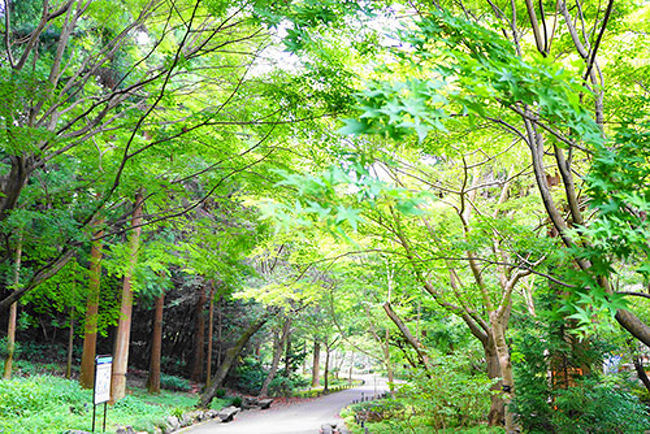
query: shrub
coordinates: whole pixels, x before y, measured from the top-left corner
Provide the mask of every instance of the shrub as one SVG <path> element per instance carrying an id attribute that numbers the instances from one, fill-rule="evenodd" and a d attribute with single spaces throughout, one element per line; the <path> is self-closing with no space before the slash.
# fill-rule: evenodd
<path id="1" fill-rule="evenodd" d="M 214 397 L 216 398 L 213 398 L 209 405 L 209 408 L 215 410 L 220 410 L 225 407 L 231 405 L 232 399 L 222 398 Z"/>
<path id="2" fill-rule="evenodd" d="M 555 432 L 568 433 L 640 433 L 650 429 L 650 421 L 648 417 L 648 409 L 634 396 L 618 385 L 612 384 L 601 384 L 594 377 L 585 379 L 576 386 L 556 391 L 553 404 L 558 408 L 552 412 L 551 422 Z"/>
<path id="3" fill-rule="evenodd" d="M 258 393 L 262 386 L 264 379 L 266 378 L 267 372 L 263 367 L 260 361 L 251 357 L 245 357 L 237 367 L 231 381 L 238 389 L 246 393 L 253 394 Z"/>
<path id="4" fill-rule="evenodd" d="M 580 342 L 567 339 L 564 331 L 565 323 L 561 317 L 540 327 L 525 319 L 519 323 L 522 328 L 513 337 L 513 354 L 516 391 L 512 406 L 518 422 L 525 431 L 532 433 L 631 433 L 642 432 L 650 427 L 647 410 L 638 397 L 632 394 L 633 385 L 620 376 L 602 376 L 595 368 L 590 376 L 572 378 L 575 383 L 571 387 L 561 388 L 557 384 L 554 388 L 547 378 L 548 367 L 553 361 L 562 360 L 569 366 L 599 366 L 604 355 L 613 349 L 611 344 L 596 336 Z M 552 306 L 553 299 L 549 297 L 548 303 Z"/>
<path id="5" fill-rule="evenodd" d="M 7 339 L 8 338 L 4 337 L 0 339 L 0 359 L 6 359 L 8 355 L 7 346 Z M 14 356 L 13 354 L 14 359 L 17 359 L 20 355 L 22 351 L 22 343 L 16 341 L 14 347 Z"/>
<path id="6" fill-rule="evenodd" d="M 215 397 L 218 398 L 223 398 L 226 394 L 226 390 L 221 388 L 220 388 L 215 391 Z"/>
<path id="7" fill-rule="evenodd" d="M 413 416 L 420 416 L 436 429 L 451 427 L 465 427 L 479 424 L 484 421 L 489 410 L 491 393 L 490 388 L 493 383 L 484 372 L 478 372 L 470 366 L 467 355 L 456 354 L 436 358 L 429 377 L 421 371 L 412 376 L 409 382 L 400 388 L 396 396 L 405 404 L 411 407 Z"/>
<path id="8" fill-rule="evenodd" d="M 355 412 L 368 422 L 367 426 L 370 432 L 377 433 L 408 432 L 438 432 L 443 429 L 463 429 L 480 425 L 484 422 L 489 411 L 492 381 L 482 372 L 477 372 L 468 359 L 467 353 L 444 356 L 440 356 L 432 360 L 432 369 L 426 374 L 420 371 L 411 372 L 408 383 L 402 385 L 395 394 L 396 398 L 362 403 L 350 407 L 353 422 Z"/>
<path id="9" fill-rule="evenodd" d="M 186 379 L 172 375 L 165 374 L 161 374 L 160 384 L 163 389 L 178 391 L 190 391 L 191 387 L 190 382 Z"/>
<path id="10" fill-rule="evenodd" d="M 241 407 L 242 405 L 242 398 L 238 396 L 236 396 L 232 398 L 231 405 L 235 406 L 236 407 Z"/>
<path id="11" fill-rule="evenodd" d="M 291 396 L 294 390 L 303 388 L 309 385 L 309 380 L 299 375 L 290 375 L 289 378 L 282 375 L 276 375 L 269 385 L 269 396 Z"/>
<path id="12" fill-rule="evenodd" d="M 175 407 L 177 408 L 173 408 L 170 413 L 171 415 L 181 419 L 184 413 L 184 410 L 181 408 Z"/>

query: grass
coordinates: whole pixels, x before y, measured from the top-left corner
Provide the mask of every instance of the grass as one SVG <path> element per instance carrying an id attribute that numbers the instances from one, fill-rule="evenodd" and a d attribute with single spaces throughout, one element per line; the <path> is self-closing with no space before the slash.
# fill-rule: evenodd
<path id="1" fill-rule="evenodd" d="M 48 375 L 37 375 L 26 378 L 17 378 L 10 380 L 0 381 L 0 433 L 32 433 L 47 434 L 61 433 L 69 429 L 92 430 L 92 391 L 82 389 L 76 381 Z M 107 432 L 114 432 L 118 426 L 130 425 L 137 431 L 153 432 L 156 426 L 163 425 L 168 415 L 191 410 L 198 401 L 197 396 L 193 394 L 164 391 L 158 395 L 150 395 L 143 389 L 136 389 L 114 405 L 109 405 L 107 415 Z M 103 406 L 97 406 L 97 428 L 101 429 Z"/>

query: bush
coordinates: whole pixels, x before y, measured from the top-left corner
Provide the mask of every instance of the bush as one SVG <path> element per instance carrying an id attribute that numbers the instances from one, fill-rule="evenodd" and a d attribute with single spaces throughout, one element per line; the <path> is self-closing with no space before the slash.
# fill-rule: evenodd
<path id="1" fill-rule="evenodd" d="M 635 386 L 620 375 L 603 375 L 598 372 L 604 356 L 615 349 L 613 344 L 595 335 L 581 341 L 566 332 L 566 320 L 558 315 L 550 316 L 549 311 L 558 310 L 557 294 L 551 292 L 540 297 L 539 312 L 552 319 L 541 324 L 536 323 L 526 317 L 518 321 L 519 330 L 513 334 L 512 351 L 516 391 L 512 406 L 518 422 L 525 431 L 532 433 L 638 433 L 650 428 L 647 409 L 633 392 Z M 590 376 L 568 375 L 570 382 L 553 385 L 548 378 L 549 366 L 558 366 L 592 368 Z"/>
<path id="2" fill-rule="evenodd" d="M 276 375 L 269 385 L 269 396 L 282 396 L 284 397 L 291 396 L 294 390 L 303 388 L 309 385 L 309 380 L 299 375 L 292 375 L 288 378 L 282 375 Z"/>
<path id="3" fill-rule="evenodd" d="M 219 410 L 232 404 L 232 399 L 214 397 L 216 398 L 213 398 L 209 405 L 209 408 L 215 410 Z"/>
<path id="4" fill-rule="evenodd" d="M 187 379 L 171 375 L 161 373 L 161 377 L 160 382 L 161 388 L 169 390 L 178 391 L 190 391 L 191 387 L 190 383 Z"/>
<path id="5" fill-rule="evenodd" d="M 420 371 L 411 372 L 411 378 L 396 391 L 394 399 L 389 399 L 362 403 L 350 407 L 349 422 L 354 422 L 354 413 L 368 422 L 366 425 L 370 432 L 377 433 L 408 432 L 415 433 L 438 432 L 444 429 L 463 429 L 480 426 L 485 420 L 489 411 L 492 381 L 482 372 L 477 372 L 468 359 L 467 353 L 444 356 L 440 356 L 432 360 L 432 369 L 426 374 Z"/>
<path id="6" fill-rule="evenodd" d="M 555 432 L 568 433 L 640 433 L 650 429 L 650 421 L 648 417 L 648 409 L 634 396 L 618 385 L 612 384 L 601 384 L 594 378 L 586 378 L 575 387 L 570 387 L 565 390 L 556 391 L 553 403 L 557 409 L 552 412 L 551 423 Z"/>
<path id="7" fill-rule="evenodd" d="M 476 425 L 484 421 L 489 411 L 491 393 L 490 388 L 493 383 L 484 372 L 478 372 L 470 365 L 466 354 L 457 354 L 449 356 L 442 356 L 434 360 L 432 370 L 429 377 L 420 371 L 411 378 L 409 382 L 400 388 L 396 396 L 405 404 L 412 408 L 413 416 L 420 416 L 431 426 L 436 429 L 452 427 L 466 427 Z"/>
<path id="8" fill-rule="evenodd" d="M 243 402 L 241 397 L 237 396 L 236 396 L 232 398 L 231 405 L 237 407 L 241 407 Z"/>
<path id="9" fill-rule="evenodd" d="M 237 367 L 230 384 L 236 385 L 237 389 L 249 394 L 257 394 L 261 388 L 265 378 L 266 378 L 267 372 L 263 367 L 260 361 L 251 357 L 245 357 Z"/>

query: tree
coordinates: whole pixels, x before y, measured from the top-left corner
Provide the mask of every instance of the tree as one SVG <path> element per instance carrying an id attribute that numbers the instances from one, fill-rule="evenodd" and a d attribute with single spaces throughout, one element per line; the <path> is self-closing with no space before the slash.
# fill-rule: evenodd
<path id="1" fill-rule="evenodd" d="M 163 312 L 164 308 L 164 299 L 165 295 L 163 291 L 156 299 L 154 319 L 154 324 L 152 332 L 152 339 L 149 372 L 147 382 L 147 390 L 151 393 L 160 393 L 161 365 L 162 343 Z"/>
<path id="2" fill-rule="evenodd" d="M 120 315 L 115 340 L 115 347 L 113 359 L 111 379 L 111 402 L 113 403 L 125 396 L 126 390 L 126 374 L 128 367 L 128 361 L 130 334 L 132 315 L 133 300 L 132 281 L 137 260 L 140 241 L 141 230 L 140 225 L 142 221 L 142 205 L 143 195 L 139 192 L 135 197 L 134 208 L 131 225 L 134 229 L 130 234 L 127 263 L 126 268 L 124 272 L 120 308 Z"/>
<path id="3" fill-rule="evenodd" d="M 89 270 L 89 287 L 85 317 L 84 328 L 84 336 L 80 378 L 79 379 L 81 386 L 88 389 L 94 387 L 94 375 L 97 333 L 98 331 L 98 316 L 100 289 L 102 252 L 101 251 L 103 244 L 101 240 L 102 230 L 97 233 L 97 240 L 93 242 L 91 246 Z M 98 226 L 103 222 L 99 221 Z"/>
<path id="4" fill-rule="evenodd" d="M 17 302 L 13 302 L 10 308 L 7 335 L 7 357 L 4 364 L 3 377 L 5 379 L 11 379 L 12 366 L 15 348 L 15 338 L 17 322 L 17 313 L 18 307 Z M 20 271 L 22 255 L 22 232 L 19 232 L 15 251 L 14 270 L 14 277 L 13 281 L 16 290 L 20 284 Z"/>

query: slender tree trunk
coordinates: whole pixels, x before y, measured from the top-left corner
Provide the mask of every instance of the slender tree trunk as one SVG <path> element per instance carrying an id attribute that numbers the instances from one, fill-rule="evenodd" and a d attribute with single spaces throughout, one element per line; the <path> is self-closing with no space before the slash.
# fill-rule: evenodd
<path id="1" fill-rule="evenodd" d="M 73 305 L 70 309 L 69 327 L 68 344 L 67 359 L 66 368 L 66 372 L 65 379 L 71 379 L 72 363 L 73 352 L 74 336 L 74 322 L 75 318 L 74 317 L 75 309 Z"/>
<path id="2" fill-rule="evenodd" d="M 515 392 L 513 375 L 509 349 L 505 337 L 505 328 L 501 320 L 495 312 L 490 313 L 491 332 L 494 340 L 497 357 L 503 383 L 502 385 L 504 406 L 505 428 L 507 433 L 514 433 L 516 430 L 513 414 L 508 407 L 512 400 Z"/>
<path id="3" fill-rule="evenodd" d="M 207 355 L 206 378 L 206 387 L 210 385 L 211 379 L 212 364 L 213 354 L 212 347 L 213 349 L 213 334 L 214 312 L 214 283 L 211 279 L 210 283 L 209 304 L 208 329 L 208 339 Z"/>
<path id="4" fill-rule="evenodd" d="M 423 344 L 411 333 L 409 329 L 394 311 L 390 303 L 386 302 L 383 306 L 386 313 L 391 320 L 398 328 L 407 341 L 415 350 L 418 355 L 418 357 L 424 366 L 425 368 L 429 368 L 429 359 L 425 351 Z"/>
<path id="5" fill-rule="evenodd" d="M 280 341 L 280 331 L 276 330 L 273 333 L 273 354 L 272 363 L 269 371 L 257 396 L 266 396 L 268 392 L 268 387 L 270 383 L 274 377 L 279 363 L 280 357 L 282 351 L 282 347 Z"/>
<path id="6" fill-rule="evenodd" d="M 17 302 L 13 302 L 10 306 L 7 337 L 7 357 L 4 366 L 3 379 L 10 379 L 12 370 L 14 352 L 15 350 L 15 340 L 18 304 Z M 17 244 L 15 253 L 14 284 L 13 290 L 17 290 L 20 282 L 20 272 L 22 257 L 22 230 L 18 236 Z"/>
<path id="7" fill-rule="evenodd" d="M 102 254 L 101 250 L 103 245 L 100 237 L 105 233 L 102 229 L 95 234 L 96 241 L 93 242 L 91 248 L 91 255 L 89 271 L 89 288 L 84 325 L 84 337 L 82 357 L 79 382 L 82 387 L 88 389 L 93 388 L 96 348 L 100 287 Z M 98 225 L 103 224 L 103 221 L 99 220 Z"/>
<path id="8" fill-rule="evenodd" d="M 199 404 L 206 408 L 215 395 L 217 391 L 221 386 L 231 368 L 239 355 L 252 336 L 265 324 L 269 317 L 264 316 L 249 326 L 235 344 L 235 345 L 227 350 L 223 361 L 218 368 L 213 379 L 212 383 L 201 396 Z"/>
<path id="9" fill-rule="evenodd" d="M 132 217 L 132 231 L 130 235 L 129 246 L 129 255 L 127 267 L 124 274 L 121 298 L 120 316 L 115 341 L 115 346 L 113 363 L 112 368 L 111 391 L 111 404 L 125 396 L 126 390 L 126 374 L 128 365 L 130 334 L 133 301 L 132 282 L 131 282 L 136 264 L 140 240 L 142 216 L 142 193 L 138 192 L 135 198 L 134 211 Z"/>
<path id="10" fill-rule="evenodd" d="M 165 295 L 163 291 L 156 300 L 153 327 L 151 351 L 149 372 L 147 382 L 147 388 L 150 393 L 160 393 L 161 364 L 162 342 L 162 331 L 163 321 L 164 301 Z"/>
<path id="11" fill-rule="evenodd" d="M 325 346 L 326 354 L 325 362 L 324 375 L 324 392 L 328 392 L 329 382 L 329 372 L 330 350 L 330 346 L 326 344 Z"/>
<path id="12" fill-rule="evenodd" d="M 303 357 L 302 368 L 302 375 L 306 375 L 308 371 L 308 359 L 306 356 L 304 359 Z"/>
<path id="13" fill-rule="evenodd" d="M 218 321 L 217 328 L 217 339 L 218 343 L 217 352 L 217 361 L 216 365 L 219 366 L 221 365 L 222 357 L 222 333 L 223 323 L 222 319 L 223 315 L 222 308 L 223 310 L 222 303 L 222 297 L 220 297 L 218 303 L 218 313 L 217 317 Z"/>
<path id="14" fill-rule="evenodd" d="M 313 356 L 312 373 L 312 387 L 314 388 L 319 386 L 320 376 L 320 343 L 317 339 L 314 342 Z"/>
<path id="15" fill-rule="evenodd" d="M 390 349 L 389 345 L 390 333 L 388 328 L 386 328 L 385 335 L 385 342 L 383 346 L 385 363 L 387 371 L 388 382 L 390 394 L 393 395 L 395 390 L 394 379 L 394 371 L 390 355 Z"/>
<path id="16" fill-rule="evenodd" d="M 268 392 L 268 387 L 275 376 L 277 371 L 282 353 L 284 349 L 284 345 L 289 335 L 289 331 L 291 323 L 291 319 L 286 319 L 280 332 L 274 333 L 274 350 L 271 368 L 264 381 L 258 396 L 267 396 Z"/>
<path id="17" fill-rule="evenodd" d="M 285 378 L 289 377 L 291 373 L 291 357 L 292 359 L 291 352 L 291 332 L 290 328 L 287 332 L 287 335 L 285 341 L 285 347 L 286 345 L 285 354 L 285 358 L 284 363 L 285 361 L 284 374 Z"/>
<path id="18" fill-rule="evenodd" d="M 191 379 L 197 382 L 202 381 L 203 374 L 205 347 L 205 313 L 206 295 L 205 288 L 201 287 L 199 291 L 199 296 L 198 303 L 196 307 L 196 323 L 194 349 L 195 350 L 194 355 L 191 372 Z"/>
<path id="19" fill-rule="evenodd" d="M 349 371 L 348 380 L 349 384 L 352 384 L 352 375 L 354 363 L 355 353 L 353 352 L 352 351 L 351 356 Z"/>

